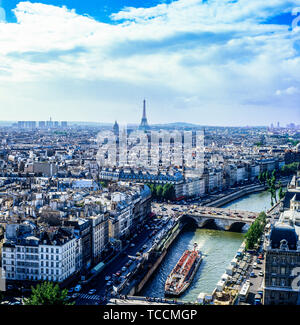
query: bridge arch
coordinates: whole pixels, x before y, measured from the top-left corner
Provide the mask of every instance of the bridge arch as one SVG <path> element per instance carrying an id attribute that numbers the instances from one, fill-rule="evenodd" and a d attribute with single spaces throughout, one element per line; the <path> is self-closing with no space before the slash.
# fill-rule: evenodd
<path id="1" fill-rule="evenodd" d="M 214 218 L 208 218 L 204 220 L 201 226 L 201 228 L 209 229 L 213 229 L 218 230 L 220 229 L 216 222 Z"/>
<path id="2" fill-rule="evenodd" d="M 244 222 L 238 221 L 236 222 L 232 222 L 228 229 L 228 231 L 235 232 L 242 232 L 243 227 L 247 224 Z"/>
<path id="3" fill-rule="evenodd" d="M 181 222 L 185 228 L 186 227 L 199 228 L 199 227 L 198 223 L 196 219 L 190 216 L 184 215 L 181 218 Z"/>

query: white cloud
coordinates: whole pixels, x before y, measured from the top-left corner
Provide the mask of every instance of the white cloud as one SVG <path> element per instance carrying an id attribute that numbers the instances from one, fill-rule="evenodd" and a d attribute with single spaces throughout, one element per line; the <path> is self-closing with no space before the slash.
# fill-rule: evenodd
<path id="1" fill-rule="evenodd" d="M 276 91 L 276 95 L 290 95 L 299 94 L 300 92 L 300 90 L 298 88 L 291 86 L 293 87 L 290 87 L 286 89 L 282 90 L 278 90 Z"/>
<path id="2" fill-rule="evenodd" d="M 289 94 L 297 97 L 300 83 L 300 73 L 299 55 L 300 33 L 295 31 L 291 32 L 287 26 L 260 23 L 269 17 L 291 11 L 298 1 L 276 0 L 262 1 L 258 0 L 230 2 L 223 0 L 217 0 L 205 2 L 194 0 L 179 0 L 168 4 L 161 4 L 151 8 L 126 8 L 118 13 L 111 15 L 116 24 L 105 24 L 86 16 L 78 15 L 74 10 L 38 3 L 20 2 L 14 11 L 17 18 L 17 23 L 0 23 L 0 86 L 5 85 L 7 92 L 13 94 L 17 84 L 30 84 L 27 94 L 32 97 L 42 87 L 44 92 L 49 82 L 49 97 L 54 98 L 53 95 L 65 80 L 78 80 L 82 86 L 78 91 L 85 99 L 89 83 L 100 84 L 98 102 L 102 98 L 108 108 L 110 103 L 116 116 L 120 113 L 113 103 L 117 96 L 126 97 L 128 108 L 132 103 L 129 98 L 150 96 L 155 103 L 166 103 L 175 109 L 183 107 L 186 111 L 199 109 L 200 115 L 204 117 L 201 108 L 206 107 L 215 110 L 222 104 L 228 111 L 228 116 L 235 118 L 234 109 L 260 107 L 271 107 L 275 105 L 296 106 L 294 101 L 279 103 L 275 95 Z M 105 83 L 111 85 L 113 94 L 110 100 L 104 91 Z M 36 101 L 32 106 L 40 106 L 41 102 Z M 158 107 L 156 115 L 158 119 L 160 111 Z M 181 119 L 175 113 L 173 118 Z M 108 113 L 107 122 L 112 118 Z M 18 106 L 22 103 L 19 97 Z M 162 118 L 169 118 L 167 114 Z"/>

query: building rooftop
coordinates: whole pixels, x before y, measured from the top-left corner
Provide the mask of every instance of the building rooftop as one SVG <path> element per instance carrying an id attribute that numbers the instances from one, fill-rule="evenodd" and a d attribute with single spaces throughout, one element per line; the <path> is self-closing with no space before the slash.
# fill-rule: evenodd
<path id="1" fill-rule="evenodd" d="M 286 240 L 288 245 L 289 249 L 293 250 L 297 249 L 298 236 L 294 227 L 286 223 L 281 222 L 277 222 L 271 231 L 270 237 L 271 245 L 272 248 L 279 249 L 283 240 Z"/>

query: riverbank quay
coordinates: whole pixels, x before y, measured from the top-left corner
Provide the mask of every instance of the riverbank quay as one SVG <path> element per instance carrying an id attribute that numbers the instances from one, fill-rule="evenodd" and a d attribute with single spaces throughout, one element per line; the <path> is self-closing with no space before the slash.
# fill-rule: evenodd
<path id="1" fill-rule="evenodd" d="M 234 290 L 236 294 L 235 298 L 230 297 L 228 300 L 228 304 L 262 304 L 257 302 L 258 301 L 257 296 L 261 296 L 261 300 L 262 302 L 264 259 L 264 240 L 269 231 L 271 225 L 274 221 L 279 213 L 280 206 L 281 201 L 279 201 L 266 212 L 267 218 L 267 224 L 261 237 L 253 250 L 246 250 L 246 240 L 244 240 L 236 254 L 215 288 L 212 295 L 214 303 L 215 305 L 219 297 L 226 296 L 228 297 L 228 290 Z"/>
<path id="2" fill-rule="evenodd" d="M 221 197 L 222 198 L 213 199 L 208 203 L 204 204 L 205 206 L 212 207 L 220 207 L 231 202 L 249 194 L 260 192 L 266 190 L 267 190 L 267 186 L 263 184 L 258 184 L 254 185 L 250 185 L 240 188 L 237 190 L 231 193 Z M 286 186 L 289 183 L 290 179 L 289 177 L 284 177 L 279 179 L 280 183 L 281 182 L 282 186 Z"/>
<path id="3" fill-rule="evenodd" d="M 137 267 L 131 273 L 123 283 L 119 287 L 114 287 L 114 291 L 112 292 L 112 296 L 125 295 L 132 296 L 137 294 L 141 291 L 152 275 L 158 267 L 166 255 L 169 248 L 173 242 L 178 236 L 182 229 L 182 224 L 178 221 L 171 219 L 167 229 L 162 229 L 160 234 L 156 238 L 152 246 L 145 252 L 141 256 L 135 257 L 138 261 Z"/>

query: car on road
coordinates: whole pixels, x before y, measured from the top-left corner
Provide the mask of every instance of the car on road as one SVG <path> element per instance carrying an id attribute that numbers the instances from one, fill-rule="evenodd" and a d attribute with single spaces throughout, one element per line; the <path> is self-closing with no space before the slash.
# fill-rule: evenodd
<path id="1" fill-rule="evenodd" d="M 121 270 L 122 270 L 124 273 L 127 269 L 124 265 Z"/>
<path id="2" fill-rule="evenodd" d="M 78 291 L 76 294 L 75 292 L 72 296 L 73 299 L 76 299 L 79 295 Z"/>
<path id="3" fill-rule="evenodd" d="M 129 260 L 125 265 L 127 267 L 129 267 L 133 262 L 133 260 Z"/>
<path id="4" fill-rule="evenodd" d="M 16 302 L 12 302 L 11 305 L 19 305 L 23 304 L 19 301 L 14 301 Z"/>
<path id="5" fill-rule="evenodd" d="M 80 292 L 82 288 L 81 285 L 76 285 L 74 289 L 76 292 Z"/>
<path id="6" fill-rule="evenodd" d="M 90 290 L 89 290 L 88 294 L 91 295 L 95 294 L 96 290 L 97 289 L 92 289 Z"/>
<path id="7" fill-rule="evenodd" d="M 261 301 L 261 296 L 258 294 L 255 295 L 254 304 L 257 305 L 261 305 L 262 304 Z"/>
<path id="8" fill-rule="evenodd" d="M 107 275 L 106 277 L 105 275 L 105 280 L 108 281 L 111 279 L 111 276 Z"/>
<path id="9" fill-rule="evenodd" d="M 68 291 L 68 293 L 73 293 L 74 292 L 74 288 L 70 288 Z"/>
<path id="10" fill-rule="evenodd" d="M 135 244 L 133 243 L 131 243 L 130 247 L 135 247 Z"/>

